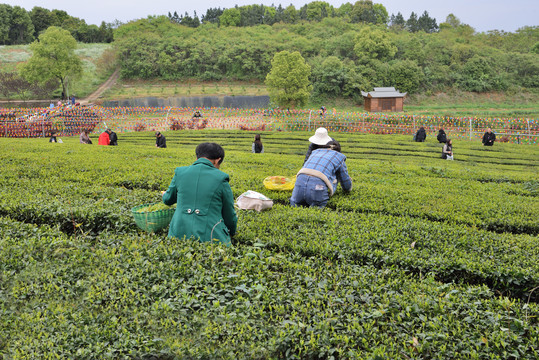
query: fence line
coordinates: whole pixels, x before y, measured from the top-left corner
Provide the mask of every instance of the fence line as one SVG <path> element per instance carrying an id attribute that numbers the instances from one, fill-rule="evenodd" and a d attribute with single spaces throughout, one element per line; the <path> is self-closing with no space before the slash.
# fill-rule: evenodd
<path id="1" fill-rule="evenodd" d="M 200 129 L 204 128 L 225 129 L 297 131 L 312 131 L 322 126 L 333 132 L 352 132 L 386 134 L 414 134 L 422 125 L 429 134 L 436 134 L 441 127 L 450 137 L 471 140 L 480 138 L 489 126 L 497 136 L 497 140 L 519 143 L 538 144 L 539 132 L 539 123 L 536 119 L 514 118 L 486 118 L 414 115 L 399 113 L 379 113 L 329 112 L 322 116 L 312 110 L 297 110 L 206 108 L 199 109 L 203 115 L 202 119 L 193 120 L 192 116 L 195 109 L 167 107 L 160 108 L 134 107 L 101 108 L 103 107 L 68 107 L 52 110 L 46 108 L 24 109 L 17 109 L 14 114 L 0 110 L 0 137 L 37 137 L 50 136 L 52 130 L 60 136 L 78 135 L 85 127 L 95 132 L 104 131 L 108 126 L 118 132 L 126 132 L 148 130 L 164 131 L 174 129 Z"/>

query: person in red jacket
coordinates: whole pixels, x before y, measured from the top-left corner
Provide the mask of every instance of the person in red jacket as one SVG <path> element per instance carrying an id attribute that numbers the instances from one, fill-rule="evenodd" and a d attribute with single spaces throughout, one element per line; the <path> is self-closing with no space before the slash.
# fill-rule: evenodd
<path id="1" fill-rule="evenodd" d="M 112 130 L 108 129 L 100 135 L 98 139 L 98 145 L 110 145 L 110 135 L 111 131 Z"/>

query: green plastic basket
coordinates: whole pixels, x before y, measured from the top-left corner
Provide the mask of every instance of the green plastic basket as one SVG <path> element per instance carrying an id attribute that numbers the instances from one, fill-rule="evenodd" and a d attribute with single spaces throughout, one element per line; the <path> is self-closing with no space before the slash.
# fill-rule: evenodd
<path id="1" fill-rule="evenodd" d="M 168 209 L 149 212 L 137 212 L 138 209 L 151 205 L 157 204 L 159 203 L 154 203 L 150 204 L 145 204 L 134 207 L 131 211 L 132 211 L 135 221 L 138 227 L 148 232 L 155 232 L 165 228 L 169 225 L 175 211 L 175 208 Z"/>

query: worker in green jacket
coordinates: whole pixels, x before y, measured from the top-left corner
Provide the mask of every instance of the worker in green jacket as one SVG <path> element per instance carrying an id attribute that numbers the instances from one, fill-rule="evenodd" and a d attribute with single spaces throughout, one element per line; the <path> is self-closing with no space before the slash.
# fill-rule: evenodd
<path id="1" fill-rule="evenodd" d="M 175 174 L 168 189 L 163 195 L 163 202 L 168 205 L 178 204 L 171 222 L 168 235 L 177 238 L 193 238 L 198 239 L 202 242 L 218 241 L 228 246 L 231 246 L 231 237 L 236 233 L 237 217 L 234 207 L 234 200 L 229 181 L 229 175 L 219 170 L 225 154 L 223 148 L 215 143 L 200 143 L 195 150 L 197 159 L 191 166 L 179 167 L 175 169 Z"/>

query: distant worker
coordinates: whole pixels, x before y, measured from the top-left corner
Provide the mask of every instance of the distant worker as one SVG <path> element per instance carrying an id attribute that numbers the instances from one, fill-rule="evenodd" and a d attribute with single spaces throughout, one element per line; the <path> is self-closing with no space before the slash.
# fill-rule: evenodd
<path id="1" fill-rule="evenodd" d="M 109 135 L 110 137 L 110 141 L 109 145 L 113 146 L 117 146 L 119 144 L 117 143 L 118 139 L 117 134 L 113 131 L 109 129 L 110 131 Z"/>
<path id="2" fill-rule="evenodd" d="M 444 130 L 442 129 L 440 129 L 438 135 L 437 134 L 437 139 L 439 143 L 446 143 L 447 141 L 447 136 Z"/>
<path id="3" fill-rule="evenodd" d="M 49 141 L 51 143 L 55 143 L 59 142 L 57 140 L 56 134 L 53 130 L 53 132 L 51 132 L 51 135 Z"/>
<path id="4" fill-rule="evenodd" d="M 262 143 L 260 134 L 256 134 L 255 137 L 255 139 L 252 145 L 252 153 L 262 153 L 264 152 L 264 148 Z"/>
<path id="5" fill-rule="evenodd" d="M 326 116 L 325 115 L 327 111 L 325 106 L 322 106 L 319 111 L 319 115 L 321 119 L 322 118 Z"/>
<path id="6" fill-rule="evenodd" d="M 496 135 L 492 132 L 491 128 L 487 128 L 487 130 L 484 135 L 482 139 L 482 142 L 484 146 L 493 146 L 494 143 L 496 139 Z"/>
<path id="7" fill-rule="evenodd" d="M 162 135 L 159 131 L 155 133 L 156 137 L 156 147 L 161 148 L 165 148 L 167 147 L 166 143 L 166 139 L 164 135 Z"/>
<path id="8" fill-rule="evenodd" d="M 424 142 L 426 139 L 427 135 L 424 127 L 420 127 L 420 129 L 419 129 L 414 137 L 414 140 L 417 142 Z"/>
<path id="9" fill-rule="evenodd" d="M 305 156 L 304 163 L 305 163 L 311 154 L 314 148 L 321 145 L 325 145 L 330 141 L 334 141 L 336 140 L 330 137 L 329 138 L 328 132 L 326 128 L 321 127 L 317 129 L 316 129 L 315 133 L 316 134 L 309 138 L 310 143 L 308 149 L 308 150 Z"/>
<path id="10" fill-rule="evenodd" d="M 106 145 L 106 146 L 110 145 L 110 135 L 111 131 L 112 130 L 108 129 L 101 134 L 100 135 L 98 139 L 98 145 Z"/>
<path id="11" fill-rule="evenodd" d="M 167 205 L 177 204 L 177 208 L 171 221 L 168 236 L 180 239 L 187 238 L 193 238 L 203 242 L 220 242 L 228 246 L 231 246 L 231 238 L 236 233 L 237 223 L 237 217 L 234 206 L 234 198 L 229 182 L 229 175 L 219 170 L 225 155 L 224 149 L 216 143 L 200 143 L 195 150 L 197 160 L 190 166 L 177 167 L 168 190 L 162 196 L 163 202 Z"/>
<path id="12" fill-rule="evenodd" d="M 81 132 L 79 139 L 81 144 L 92 144 L 92 142 L 90 138 L 89 137 L 89 130 L 85 129 Z"/>
<path id="13" fill-rule="evenodd" d="M 352 181 L 348 173 L 346 165 L 346 156 L 341 153 L 341 148 L 339 143 L 335 141 L 331 141 L 324 145 L 315 145 L 311 154 L 297 175 L 296 182 L 290 200 L 291 206 L 306 206 L 323 208 L 337 189 L 338 182 L 340 183 L 344 191 L 348 193 L 352 188 Z"/>
<path id="14" fill-rule="evenodd" d="M 453 160 L 452 139 L 447 139 L 447 142 L 444 144 L 442 152 L 442 159 L 451 160 Z"/>

